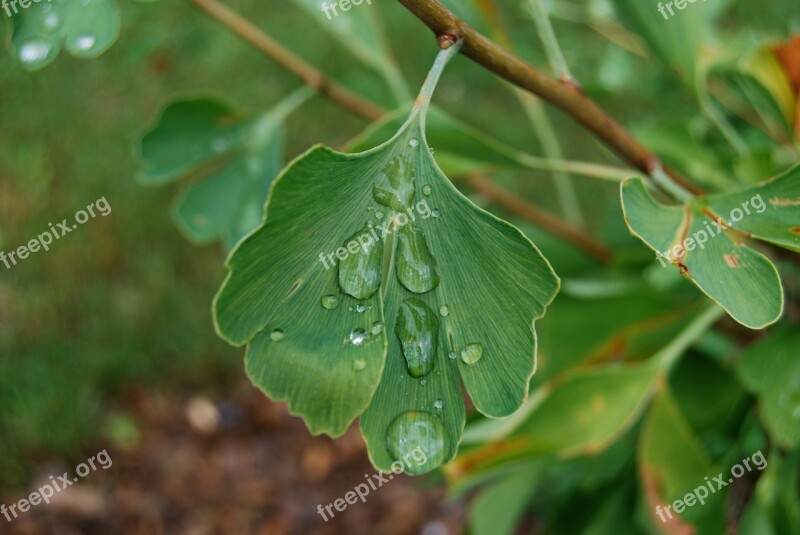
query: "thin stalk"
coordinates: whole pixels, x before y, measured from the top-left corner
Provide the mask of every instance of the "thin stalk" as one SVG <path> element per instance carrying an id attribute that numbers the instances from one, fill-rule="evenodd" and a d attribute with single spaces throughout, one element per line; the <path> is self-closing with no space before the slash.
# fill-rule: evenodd
<path id="1" fill-rule="evenodd" d="M 536 25 L 537 32 L 545 49 L 546 56 L 555 75 L 561 80 L 575 84 L 576 82 L 570 71 L 562 51 L 559 45 L 548 14 L 542 0 L 529 0 L 529 5 L 533 13 L 534 24 Z"/>
<path id="2" fill-rule="evenodd" d="M 699 104 L 705 116 L 715 125 L 722 135 L 738 155 L 741 156 L 747 153 L 747 145 L 739 135 L 724 115 L 712 101 L 704 88 L 698 86 L 696 91 Z"/>
<path id="3" fill-rule="evenodd" d="M 701 313 L 672 340 L 653 357 L 654 361 L 658 363 L 664 374 L 668 373 L 684 353 L 690 347 L 710 328 L 722 317 L 725 315 L 725 311 L 718 304 L 714 303 L 710 305 Z"/>
<path id="4" fill-rule="evenodd" d="M 512 83 L 538 96 L 565 111 L 628 162 L 649 176 L 654 166 L 658 161 L 657 157 L 633 137 L 630 133 L 583 93 L 578 87 L 563 83 L 546 75 L 496 44 L 479 33 L 452 13 L 437 0 L 398 0 L 438 36 L 448 34 L 463 40 L 462 53 L 485 68 Z M 665 167 L 664 172 L 675 182 L 685 189 L 696 194 L 702 193 L 701 189 L 689 181 L 676 171 Z"/>
<path id="5" fill-rule="evenodd" d="M 385 112 L 381 107 L 354 93 L 329 78 L 320 71 L 292 52 L 263 32 L 256 26 L 216 0 L 189 0 L 201 9 L 237 35 L 283 66 L 287 70 L 309 85 L 347 109 L 369 120 L 375 120 L 381 117 Z"/>

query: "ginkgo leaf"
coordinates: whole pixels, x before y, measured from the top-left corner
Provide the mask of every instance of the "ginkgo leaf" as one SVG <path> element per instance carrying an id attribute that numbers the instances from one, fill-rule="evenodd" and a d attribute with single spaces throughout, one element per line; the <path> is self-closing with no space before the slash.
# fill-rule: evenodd
<path id="1" fill-rule="evenodd" d="M 429 152 L 425 136 L 425 118 L 431 93 L 448 59 L 455 53 L 457 45 L 441 52 L 405 125 L 387 142 L 360 154 L 344 154 L 319 145 L 293 161 L 272 185 L 263 225 L 239 243 L 227 261 L 228 275 L 215 300 L 215 322 L 220 334 L 234 345 L 248 344 L 246 367 L 252 381 L 274 399 L 288 401 L 291 413 L 302 416 L 312 433 L 342 434 L 358 415 L 373 463 L 381 470 L 397 469 L 397 461 L 409 473 L 425 473 L 455 456 L 465 420 L 461 380 L 479 411 L 498 418 L 512 413 L 524 402 L 535 366 L 534 320 L 542 316 L 558 290 L 559 281 L 546 259 L 518 229 L 473 205 L 441 173 Z"/>
<path id="2" fill-rule="evenodd" d="M 152 185 L 166 184 L 192 174 L 199 174 L 205 177 L 186 188 L 173 207 L 173 215 L 177 225 L 188 238 L 197 243 L 207 243 L 219 239 L 229 248 L 261 222 L 263 206 L 272 181 L 277 175 L 282 165 L 284 119 L 314 93 L 311 89 L 302 88 L 267 112 L 255 117 L 244 118 L 227 105 L 213 99 L 195 98 L 179 100 L 166 107 L 157 123 L 141 140 L 140 153 L 142 164 L 138 177 L 143 184 Z"/>
<path id="3" fill-rule="evenodd" d="M 15 14 L 12 19 L 13 24 L 12 45 L 15 56 L 25 70 L 34 71 L 42 69 L 54 60 L 63 46 L 71 55 L 81 58 L 94 58 L 106 51 L 118 38 L 120 30 L 120 17 L 119 8 L 114 0 L 49 0 L 35 3 Z"/>
<path id="4" fill-rule="evenodd" d="M 717 198 L 695 200 L 679 206 L 669 206 L 661 204 L 653 198 L 642 179 L 636 178 L 624 181 L 621 186 L 622 204 L 626 222 L 632 233 L 657 252 L 663 266 L 671 263 L 679 269 L 684 277 L 690 280 L 707 295 L 722 306 L 735 320 L 750 328 L 759 329 L 777 321 L 782 313 L 784 300 L 781 282 L 776 269 L 769 259 L 743 242 L 741 237 L 727 228 L 732 225 L 741 226 L 741 221 L 734 222 L 729 219 L 730 212 L 725 212 L 724 221 L 714 219 L 705 209 L 705 204 L 713 205 Z M 760 215 L 756 209 L 747 207 L 751 212 L 745 217 L 755 221 Z M 731 200 L 726 197 L 720 197 L 722 207 Z"/>

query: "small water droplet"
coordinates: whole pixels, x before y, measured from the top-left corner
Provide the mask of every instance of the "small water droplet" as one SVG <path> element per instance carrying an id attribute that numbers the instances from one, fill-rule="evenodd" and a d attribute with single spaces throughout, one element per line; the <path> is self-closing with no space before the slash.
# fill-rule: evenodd
<path id="1" fill-rule="evenodd" d="M 426 412 L 416 411 L 409 411 L 399 415 L 390 425 L 387 431 L 387 448 L 392 457 L 396 460 L 411 459 L 411 462 L 405 462 L 405 471 L 414 474 L 420 474 L 430 471 L 443 463 L 451 448 L 450 439 L 443 424 L 438 416 Z"/>
<path id="2" fill-rule="evenodd" d="M 273 341 L 277 342 L 282 340 L 285 338 L 285 334 L 283 330 L 279 329 L 274 329 L 270 334 L 270 339 Z"/>
<path id="3" fill-rule="evenodd" d="M 427 384 L 427 380 L 426 379 L 422 379 L 420 382 L 421 385 L 424 386 Z"/>
<path id="4" fill-rule="evenodd" d="M 442 409 L 442 408 L 444 404 L 442 400 L 440 399 L 438 399 L 434 401 L 434 407 L 437 409 Z"/>
<path id="5" fill-rule="evenodd" d="M 353 369 L 356 371 L 361 371 L 365 369 L 366 367 L 366 361 L 363 359 L 355 359 L 353 363 Z"/>
<path id="6" fill-rule="evenodd" d="M 79 50 L 83 51 L 87 51 L 91 49 L 95 45 L 96 41 L 96 37 L 92 35 L 83 35 L 75 38 L 75 47 Z"/>
<path id="7" fill-rule="evenodd" d="M 430 154 L 434 154 L 434 149 L 435 148 L 431 147 L 430 146 L 429 151 Z"/>
<path id="8" fill-rule="evenodd" d="M 482 355 L 482 345 L 478 343 L 474 344 L 469 344 L 461 350 L 461 358 L 463 362 L 469 365 L 473 365 L 481 359 Z"/>
<path id="9" fill-rule="evenodd" d="M 373 335 L 377 335 L 381 333 L 383 328 L 383 324 L 379 321 L 374 323 L 371 329 L 371 332 Z"/>
<path id="10" fill-rule="evenodd" d="M 432 193 L 432 189 L 431 186 L 427 185 L 424 185 L 422 189 L 423 195 L 428 196 Z"/>
<path id="11" fill-rule="evenodd" d="M 439 312 L 442 317 L 444 317 L 448 316 L 449 312 L 449 308 L 447 305 L 443 305 L 439 307 Z"/>
<path id="12" fill-rule="evenodd" d="M 57 13 L 49 13 L 45 16 L 44 21 L 44 27 L 49 30 L 53 30 L 57 28 L 61 23 L 61 19 Z"/>
<path id="13" fill-rule="evenodd" d="M 375 217 L 378 219 L 382 219 L 384 217 L 384 213 L 380 211 L 378 211 L 375 213 Z"/>
<path id="14" fill-rule="evenodd" d="M 325 309 L 330 310 L 337 308 L 339 305 L 339 299 L 336 295 L 330 294 L 322 297 L 321 300 L 322 305 Z"/>
<path id="15" fill-rule="evenodd" d="M 356 312 L 358 313 L 362 313 L 364 312 L 366 308 L 364 304 L 363 303 L 359 303 L 355 308 Z"/>
<path id="16" fill-rule="evenodd" d="M 411 138 L 409 142 L 409 145 L 412 147 L 417 147 L 419 143 L 417 139 L 415 138 Z"/>
<path id="17" fill-rule="evenodd" d="M 448 357 L 453 360 L 455 360 L 457 357 L 457 353 L 453 351 L 448 354 Z"/>
<path id="18" fill-rule="evenodd" d="M 440 216 L 440 213 L 438 209 L 434 209 L 433 211 L 432 209 L 431 215 L 432 217 L 437 218 Z"/>
<path id="19" fill-rule="evenodd" d="M 367 334 L 365 330 L 360 328 L 358 328 L 351 331 L 349 335 L 349 340 L 353 345 L 358 346 L 362 345 L 367 339 Z"/>

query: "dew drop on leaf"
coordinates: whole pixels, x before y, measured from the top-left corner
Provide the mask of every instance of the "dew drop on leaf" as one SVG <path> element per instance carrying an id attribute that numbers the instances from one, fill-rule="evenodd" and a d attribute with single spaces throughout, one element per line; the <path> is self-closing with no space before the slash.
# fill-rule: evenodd
<path id="1" fill-rule="evenodd" d="M 431 186 L 427 185 L 424 185 L 422 189 L 423 195 L 428 196 L 432 193 L 432 189 Z"/>
<path id="2" fill-rule="evenodd" d="M 406 471 L 413 474 L 422 474 L 442 464 L 447 453 L 449 438 L 440 418 L 427 412 L 409 411 L 400 415 L 390 424 L 387 434 L 387 448 L 393 458 L 404 463 Z"/>
<path id="3" fill-rule="evenodd" d="M 474 364 L 480 360 L 482 356 L 482 345 L 478 343 L 470 344 L 464 347 L 461 351 L 461 358 L 463 362 L 469 365 Z"/>
<path id="4" fill-rule="evenodd" d="M 349 254 L 339 263 L 339 284 L 344 292 L 357 299 L 367 299 L 374 295 L 380 285 L 382 262 L 382 249 L 380 240 L 374 237 L 372 229 L 365 225 L 361 230 L 357 232 L 344 242 L 343 247 L 347 249 L 349 243 L 354 242 L 359 244 L 357 252 L 353 254 Z"/>
<path id="5" fill-rule="evenodd" d="M 439 307 L 439 312 L 442 317 L 444 317 L 448 316 L 449 312 L 449 308 L 447 305 L 443 305 Z"/>
<path id="6" fill-rule="evenodd" d="M 381 333 L 383 328 L 383 324 L 379 321 L 374 323 L 371 329 L 371 332 L 373 335 L 377 335 Z"/>
<path id="7" fill-rule="evenodd" d="M 416 298 L 409 298 L 402 303 L 396 319 L 395 331 L 400 343 L 409 373 L 413 377 L 422 377 L 429 373 L 434 367 L 434 358 L 437 349 L 438 333 L 438 320 L 432 310 L 423 302 Z"/>
<path id="8" fill-rule="evenodd" d="M 448 357 L 453 360 L 455 360 L 457 357 L 457 353 L 453 351 L 448 354 Z"/>
<path id="9" fill-rule="evenodd" d="M 274 329 L 270 334 L 270 339 L 273 341 L 277 342 L 282 340 L 285 338 L 285 334 L 283 330 L 279 329 Z"/>
<path id="10" fill-rule="evenodd" d="M 442 409 L 442 408 L 444 404 L 442 400 L 440 399 L 436 399 L 434 402 L 434 407 L 437 409 Z"/>
<path id="11" fill-rule="evenodd" d="M 416 293 L 424 293 L 431 290 L 439 284 L 439 278 L 436 272 L 436 263 L 428 248 L 424 233 L 411 223 L 400 228 L 397 234 L 397 256 L 396 269 L 398 278 L 402 285 L 410 291 Z"/>
<path id="12" fill-rule="evenodd" d="M 373 198 L 377 203 L 399 212 L 404 212 L 411 204 L 414 194 L 414 172 L 412 163 L 401 156 L 395 156 L 378 174 L 372 190 Z"/>
<path id="13" fill-rule="evenodd" d="M 417 139 L 416 138 L 412 138 L 411 140 L 410 138 L 409 145 L 412 147 L 417 147 L 419 143 Z"/>
<path id="14" fill-rule="evenodd" d="M 356 305 L 355 309 L 357 313 L 362 313 L 364 312 L 366 308 L 364 304 L 362 303 L 358 303 L 360 304 Z"/>
<path id="15" fill-rule="evenodd" d="M 339 298 L 335 295 L 329 294 L 331 295 L 326 295 L 322 297 L 321 302 L 322 305 L 325 309 L 330 310 L 337 308 L 339 304 Z"/>
<path id="16" fill-rule="evenodd" d="M 353 369 L 356 371 L 361 371 L 365 369 L 366 367 L 366 361 L 363 359 L 355 359 L 353 363 Z"/>
<path id="17" fill-rule="evenodd" d="M 367 339 L 367 334 L 365 330 L 360 328 L 358 328 L 351 331 L 348 338 L 351 344 L 358 346 L 362 345 Z"/>
<path id="18" fill-rule="evenodd" d="M 46 59 L 51 49 L 51 44 L 45 41 L 33 40 L 27 42 L 21 46 L 18 52 L 19 58 L 22 63 L 33 66 Z"/>
<path id="19" fill-rule="evenodd" d="M 92 49 L 96 42 L 96 38 L 92 35 L 81 35 L 76 38 L 74 42 L 76 49 L 82 51 L 88 51 Z"/>
<path id="20" fill-rule="evenodd" d="M 437 218 L 439 217 L 440 213 L 438 209 L 434 209 L 433 211 L 432 209 L 431 215 L 432 217 Z"/>

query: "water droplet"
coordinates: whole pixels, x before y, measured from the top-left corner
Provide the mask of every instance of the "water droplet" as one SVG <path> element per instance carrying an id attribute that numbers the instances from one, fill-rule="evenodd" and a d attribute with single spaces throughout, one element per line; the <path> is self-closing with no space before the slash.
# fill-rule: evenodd
<path id="1" fill-rule="evenodd" d="M 410 291 L 416 293 L 424 293 L 431 290 L 439 284 L 439 278 L 436 272 L 436 263 L 428 248 L 424 233 L 413 225 L 410 224 L 399 228 L 397 235 L 397 253 L 396 270 L 399 281 Z"/>
<path id="2" fill-rule="evenodd" d="M 444 404 L 442 400 L 440 399 L 436 399 L 434 402 L 434 407 L 437 409 L 442 409 L 442 408 Z"/>
<path id="3" fill-rule="evenodd" d="M 426 379 L 422 379 L 420 382 L 421 385 L 424 386 L 427 384 L 427 380 Z"/>
<path id="4" fill-rule="evenodd" d="M 469 365 L 473 365 L 481 359 L 482 355 L 482 345 L 478 343 L 474 344 L 469 344 L 461 350 L 461 358 L 463 362 Z"/>
<path id="5" fill-rule="evenodd" d="M 53 30 L 59 27 L 60 23 L 61 23 L 61 19 L 57 13 L 48 13 L 45 17 L 43 21 L 44 27 L 49 30 Z"/>
<path id="6" fill-rule="evenodd" d="M 449 308 L 447 305 L 443 305 L 439 307 L 439 312 L 442 317 L 444 317 L 448 316 L 449 312 Z"/>
<path id="7" fill-rule="evenodd" d="M 379 288 L 381 279 L 383 250 L 382 243 L 373 229 L 365 225 L 362 229 L 346 240 L 343 247 L 339 251 L 346 250 L 347 256 L 339 263 L 339 284 L 343 291 L 354 298 L 362 300 L 370 298 Z M 350 253 L 353 249 L 356 253 Z"/>
<path id="8" fill-rule="evenodd" d="M 365 369 L 366 367 L 366 361 L 363 359 L 357 359 L 353 361 L 353 369 L 356 371 L 361 371 Z"/>
<path id="9" fill-rule="evenodd" d="M 409 142 L 409 145 L 412 147 L 417 147 L 419 143 L 417 139 L 415 138 L 411 138 Z"/>
<path id="10" fill-rule="evenodd" d="M 438 209 L 434 209 L 433 211 L 432 209 L 431 215 L 432 217 L 437 218 L 440 216 L 440 213 Z"/>
<path id="11" fill-rule="evenodd" d="M 399 156 L 395 156 L 378 174 L 372 189 L 373 199 L 379 204 L 399 212 L 404 212 L 411 204 L 414 194 L 414 168 L 411 162 Z"/>
<path id="12" fill-rule="evenodd" d="M 270 339 L 273 341 L 277 342 L 282 340 L 285 338 L 285 334 L 283 330 L 279 329 L 274 329 L 270 334 Z"/>
<path id="13" fill-rule="evenodd" d="M 360 346 L 365 342 L 367 338 L 367 334 L 365 330 L 360 328 L 358 328 L 351 331 L 349 335 L 349 339 L 350 343 L 356 346 Z"/>
<path id="14" fill-rule="evenodd" d="M 364 312 L 366 308 L 364 304 L 360 303 L 355 307 L 356 312 L 358 313 L 362 313 Z"/>
<path id="15" fill-rule="evenodd" d="M 337 308 L 339 305 L 339 299 L 336 295 L 330 294 L 322 297 L 321 300 L 322 305 L 325 309 L 330 310 Z"/>
<path id="16" fill-rule="evenodd" d="M 429 147 L 429 152 L 430 154 L 434 154 L 434 149 L 433 147 Z"/>
<path id="17" fill-rule="evenodd" d="M 427 185 L 424 185 L 422 189 L 423 195 L 428 196 L 432 193 L 432 189 L 431 186 Z"/>
<path id="18" fill-rule="evenodd" d="M 458 356 L 456 352 L 453 351 L 448 354 L 448 357 L 453 360 L 455 360 L 457 357 Z"/>
<path id="19" fill-rule="evenodd" d="M 21 62 L 28 65 L 33 66 L 37 65 L 44 61 L 48 56 L 51 50 L 51 44 L 45 41 L 33 40 L 35 41 L 29 41 L 22 45 L 18 51 L 18 55 Z"/>
<path id="20" fill-rule="evenodd" d="M 82 51 L 87 51 L 91 49 L 95 45 L 96 41 L 96 37 L 92 35 L 83 35 L 76 38 L 74 42 L 76 49 Z"/>
<path id="21" fill-rule="evenodd" d="M 417 411 L 409 411 L 399 415 L 391 424 L 387 432 L 387 449 L 395 460 L 404 462 L 406 471 L 412 474 L 421 474 L 429 471 L 441 465 L 449 453 L 451 448 L 449 436 L 440 418 L 430 413 Z M 403 461 L 408 458 L 410 462 Z"/>
<path id="22" fill-rule="evenodd" d="M 416 298 L 409 298 L 402 303 L 396 319 L 395 331 L 401 345 L 409 373 L 412 377 L 423 377 L 433 369 L 438 339 L 438 320 L 435 315 L 424 302 Z"/>
<path id="23" fill-rule="evenodd" d="M 371 329 L 371 332 L 373 335 L 377 335 L 381 333 L 383 328 L 383 324 L 379 321 L 374 323 Z"/>

